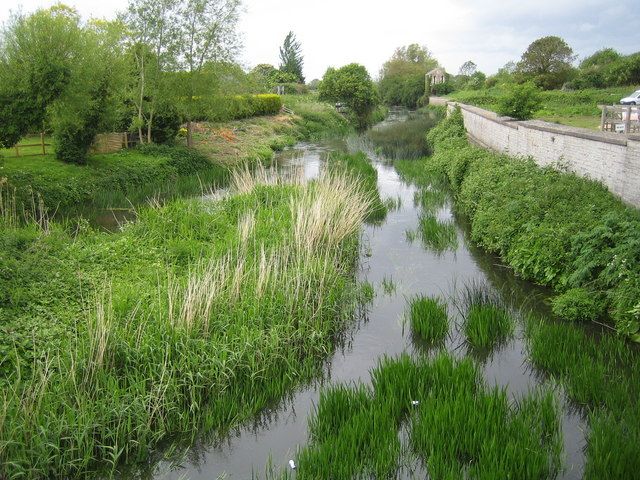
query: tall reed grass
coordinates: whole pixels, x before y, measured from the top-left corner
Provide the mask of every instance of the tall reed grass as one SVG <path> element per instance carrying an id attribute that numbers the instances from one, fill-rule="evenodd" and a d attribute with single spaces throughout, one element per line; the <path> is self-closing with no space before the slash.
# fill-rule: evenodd
<path id="1" fill-rule="evenodd" d="M 353 273 L 358 257 L 359 231 L 371 208 L 371 198 L 361 183 L 347 172 L 336 171 L 308 184 L 273 182 L 266 173 L 237 173 L 232 182 L 236 193 L 212 203 L 195 200 L 180 200 L 140 209 L 137 223 L 125 225 L 121 233 L 107 235 L 91 232 L 55 247 L 65 259 L 72 251 L 77 275 L 97 281 L 67 293 L 81 298 L 85 289 L 95 292 L 83 301 L 87 306 L 59 347 L 29 364 L 27 350 L 17 354 L 11 382 L 0 398 L 0 464 L 5 478 L 56 478 L 109 476 L 124 462 L 143 462 L 160 441 L 174 434 L 192 436 L 203 429 L 221 432 L 258 413 L 297 383 L 318 373 L 319 360 L 327 356 L 352 314 L 357 296 Z M 70 308 L 69 298 L 55 298 L 50 308 L 60 311 Z"/>

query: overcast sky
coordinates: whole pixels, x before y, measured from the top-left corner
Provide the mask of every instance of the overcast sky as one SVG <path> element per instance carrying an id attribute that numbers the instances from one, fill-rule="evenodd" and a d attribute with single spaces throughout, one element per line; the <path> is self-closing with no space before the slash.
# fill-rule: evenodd
<path id="1" fill-rule="evenodd" d="M 640 50 L 640 5 L 638 0 L 527 0 L 512 1 L 486 0 L 320 0 L 245 0 L 240 25 L 245 45 L 239 62 L 248 67 L 261 63 L 278 64 L 278 49 L 289 30 L 293 30 L 302 45 L 307 80 L 321 77 L 328 66 L 339 66 L 353 62 L 363 63 L 375 78 L 384 61 L 390 57 L 396 47 L 413 43 L 425 44 L 449 72 L 456 73 L 464 61 L 473 60 L 480 70 L 490 74 L 510 60 L 517 60 L 532 41 L 542 36 L 557 35 L 563 37 L 581 58 L 603 47 L 613 47 L 625 54 Z M 113 18 L 115 10 L 125 8 L 128 0 L 67 0 L 65 3 L 76 7 L 84 17 L 98 17 Z M 58 2 L 45 0 L 2 0 L 0 7 L 0 21 L 5 22 L 11 11 L 21 6 L 24 13 Z"/>

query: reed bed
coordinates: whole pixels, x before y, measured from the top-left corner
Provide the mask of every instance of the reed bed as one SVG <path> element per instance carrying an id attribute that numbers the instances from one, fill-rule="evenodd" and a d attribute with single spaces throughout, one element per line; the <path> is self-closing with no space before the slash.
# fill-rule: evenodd
<path id="1" fill-rule="evenodd" d="M 275 181 L 265 172 L 250 175 L 245 171 L 233 175 L 234 194 L 213 203 L 186 199 L 140 209 L 137 222 L 123 226 L 123 231 L 110 236 L 89 230 L 72 240 L 56 230 L 59 240 L 50 241 L 46 259 L 51 278 L 62 275 L 64 285 L 52 284 L 51 297 L 31 310 L 41 321 L 39 330 L 62 331 L 58 344 L 35 356 L 32 351 L 44 343 L 17 344 L 14 329 L 0 343 L 1 350 L 11 341 L 16 353 L 2 367 L 4 389 L 0 397 L 0 461 L 3 478 L 90 478 L 115 473 L 123 462 L 143 462 L 168 435 L 194 436 L 196 432 L 214 430 L 220 433 L 259 412 L 301 381 L 312 378 L 351 318 L 359 295 L 354 283 L 354 268 L 358 259 L 359 231 L 371 208 L 371 198 L 361 183 L 347 172 L 334 171 L 309 184 Z M 27 276 L 9 279 L 29 289 Z M 54 264 L 53 256 L 68 260 Z M 41 242 L 35 233 L 27 240 Z M 23 235 L 17 229 L 5 235 Z"/>
<path id="2" fill-rule="evenodd" d="M 538 370 L 556 379 L 561 384 L 574 404 L 589 420 L 584 478 L 588 480 L 605 478 L 617 480 L 636 478 L 640 468 L 640 352 L 624 338 L 606 333 L 599 335 L 590 334 L 577 326 L 567 323 L 557 323 L 533 317 L 526 322 L 529 358 Z"/>
<path id="3" fill-rule="evenodd" d="M 442 353 L 431 359 L 413 360 L 405 354 L 397 358 L 383 358 L 371 373 L 372 385 L 333 386 L 323 391 L 313 416 L 309 420 L 310 443 L 297 454 L 297 479 L 333 478 L 337 480 L 359 478 L 396 478 L 402 453 L 398 432 L 406 424 L 410 447 L 424 464 L 430 478 L 496 478 L 553 479 L 561 469 L 562 443 L 558 402 L 552 393 L 539 391 L 512 401 L 503 389 L 486 387 L 477 366 L 469 359 L 456 360 L 448 354 Z"/>

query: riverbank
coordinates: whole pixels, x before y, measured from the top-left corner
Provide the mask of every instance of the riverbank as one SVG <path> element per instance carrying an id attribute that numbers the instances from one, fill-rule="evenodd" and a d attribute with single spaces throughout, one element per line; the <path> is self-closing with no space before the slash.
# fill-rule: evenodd
<path id="1" fill-rule="evenodd" d="M 53 155 L 5 158 L 0 160 L 0 185 L 15 201 L 11 208 L 21 217 L 41 214 L 43 209 L 50 215 L 69 216 L 80 214 L 89 209 L 128 208 L 155 196 L 170 198 L 196 194 L 227 181 L 229 167 L 245 162 L 266 161 L 272 158 L 274 152 L 303 139 L 313 139 L 328 135 L 342 135 L 351 130 L 348 122 L 330 106 L 305 97 L 299 100 L 294 115 L 276 115 L 219 123 L 201 123 L 196 125 L 196 150 L 190 150 L 178 144 L 174 146 L 145 146 L 109 154 L 90 155 L 87 165 L 66 164 L 55 159 Z"/>
<path id="2" fill-rule="evenodd" d="M 322 360 L 333 349 L 361 297 L 353 276 L 358 260 L 360 228 L 373 205 L 370 189 L 350 173 L 354 165 L 367 159 L 360 158 L 336 164 L 332 173 L 312 183 L 302 183 L 296 175 L 287 183 L 260 169 L 254 174 L 236 170 L 231 177 L 231 195 L 218 200 L 185 199 L 139 209 L 137 222 L 125 225 L 120 232 L 109 234 L 87 228 L 70 233 L 57 223 L 2 226 L 0 257 L 0 372 L 4 395 L 0 412 L 0 462 L 8 478 L 95 477 L 115 471 L 123 461 L 134 463 L 146 460 L 156 444 L 170 434 L 192 436 L 204 430 L 222 432 L 261 411 L 300 382 L 316 376 Z"/>

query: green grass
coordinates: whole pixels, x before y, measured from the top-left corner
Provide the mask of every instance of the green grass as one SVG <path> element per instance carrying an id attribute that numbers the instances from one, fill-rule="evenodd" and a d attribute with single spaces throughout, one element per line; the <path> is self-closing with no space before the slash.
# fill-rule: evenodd
<path id="1" fill-rule="evenodd" d="M 447 196 L 443 190 L 432 188 L 420 188 L 414 195 L 414 205 L 420 207 L 424 213 L 434 214 L 446 204 Z"/>
<path id="2" fill-rule="evenodd" d="M 501 308 L 493 305 L 474 305 L 467 313 L 463 323 L 464 332 L 468 343 L 473 347 L 479 349 L 493 349 L 508 338 L 513 331 L 513 322 L 508 313 Z"/>
<path id="3" fill-rule="evenodd" d="M 433 215 L 422 213 L 419 219 L 419 226 L 418 231 L 421 240 L 425 248 L 432 250 L 437 253 L 442 253 L 449 250 L 456 250 L 458 246 L 457 234 L 455 224 L 451 222 L 443 222 L 439 220 Z"/>
<path id="4" fill-rule="evenodd" d="M 409 315 L 412 332 L 430 344 L 438 344 L 445 340 L 448 334 L 449 326 L 449 321 L 447 313 L 446 304 L 439 299 L 422 296 L 417 296 L 410 300 Z"/>
<path id="5" fill-rule="evenodd" d="M 0 463 L 7 478 L 54 478 L 107 476 L 123 462 L 144 462 L 158 443 L 174 435 L 192 437 L 204 429 L 221 433 L 274 403 L 299 382 L 312 378 L 351 318 L 359 293 L 354 281 L 360 228 L 371 204 L 354 178 L 338 173 L 307 185 L 270 185 L 266 173 L 236 172 L 231 180 L 235 194 L 214 203 L 195 200 L 175 200 L 161 207 L 140 208 L 137 221 L 115 234 L 102 234 L 85 226 L 72 234 L 58 224 L 1 225 L 0 236 L 0 380 L 3 392 L 0 413 Z"/>
<path id="6" fill-rule="evenodd" d="M 410 441 L 409 446 L 425 465 L 430 478 L 508 478 L 533 479 L 554 478 L 561 468 L 562 445 L 557 401 L 550 393 L 538 392 L 511 402 L 503 389 L 485 387 L 477 366 L 469 359 L 456 360 L 447 354 L 441 354 L 432 359 L 424 358 L 414 361 L 407 354 L 394 359 L 384 357 L 371 373 L 372 387 L 337 385 L 323 391 L 314 415 L 309 420 L 309 444 L 297 454 L 297 479 L 333 478 L 337 480 L 357 478 L 396 478 L 403 447 L 398 440 L 400 427 L 406 424 Z"/>
<path id="7" fill-rule="evenodd" d="M 422 113 L 411 113 L 406 121 L 378 125 L 367 132 L 367 136 L 371 141 L 377 152 L 381 153 L 386 158 L 392 160 L 402 160 L 419 158 L 429 153 L 429 149 L 424 134 L 424 132 L 431 128 L 437 123 L 437 119 L 430 115 Z"/>
<path id="8" fill-rule="evenodd" d="M 571 324 L 551 322 L 531 317 L 527 323 L 528 350 L 530 359 L 536 368 L 560 382 L 570 398 L 587 417 L 589 421 L 588 441 L 586 451 L 586 463 L 584 476 L 586 480 L 606 478 L 613 480 L 635 478 L 640 467 L 640 352 L 621 337 L 609 334 L 593 335 Z"/>

